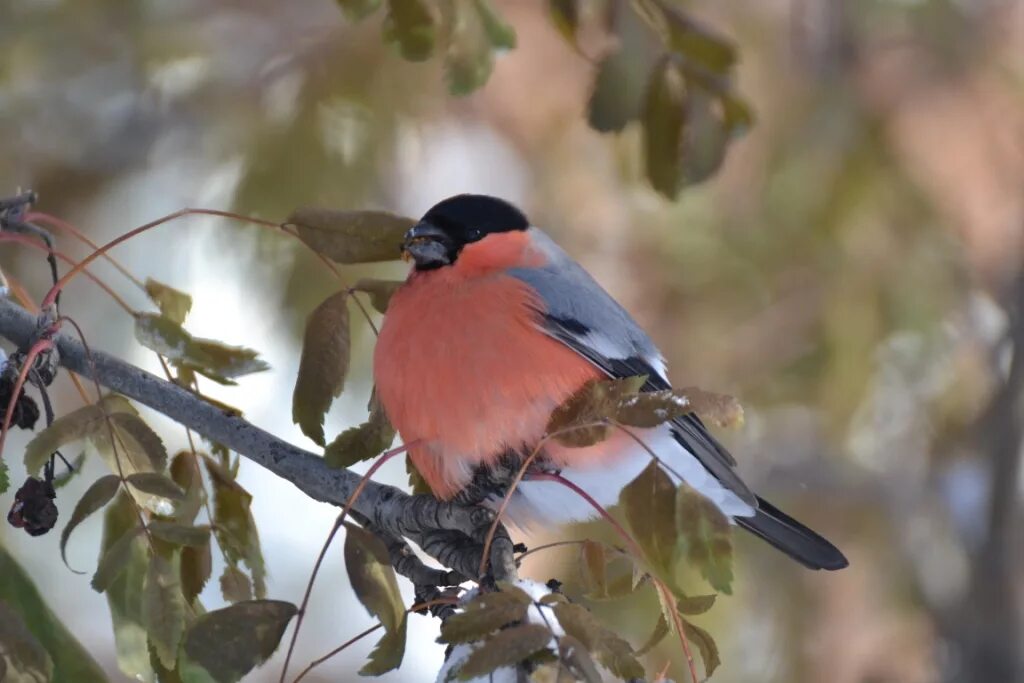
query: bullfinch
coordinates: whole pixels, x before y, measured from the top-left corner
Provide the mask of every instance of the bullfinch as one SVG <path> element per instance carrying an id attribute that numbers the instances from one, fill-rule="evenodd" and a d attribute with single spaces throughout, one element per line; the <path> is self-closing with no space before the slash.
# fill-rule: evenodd
<path id="1" fill-rule="evenodd" d="M 402 253 L 415 266 L 391 299 L 374 352 L 374 377 L 381 406 L 409 448 L 407 453 L 436 496 L 449 500 L 471 483 L 479 470 L 497 465 L 509 456 L 524 458 L 542 441 L 552 412 L 586 384 L 594 379 L 647 376 L 643 391 L 670 389 L 662 354 L 634 320 L 590 275 L 510 203 L 491 196 L 465 194 L 449 198 L 433 206 L 406 235 Z M 843 554 L 827 540 L 754 494 L 735 472 L 736 461 L 692 413 L 657 427 L 634 432 L 679 477 L 711 501 L 731 520 L 811 569 L 841 569 L 849 564 Z M 614 431 L 611 437 L 590 447 L 574 448 L 547 440 L 533 465 L 545 471 L 558 471 L 606 507 L 615 503 L 621 490 L 647 466 L 652 455 L 627 434 Z M 595 515 L 591 505 L 557 481 L 525 479 L 515 491 L 506 512 L 508 520 L 521 526 L 585 520 Z"/>

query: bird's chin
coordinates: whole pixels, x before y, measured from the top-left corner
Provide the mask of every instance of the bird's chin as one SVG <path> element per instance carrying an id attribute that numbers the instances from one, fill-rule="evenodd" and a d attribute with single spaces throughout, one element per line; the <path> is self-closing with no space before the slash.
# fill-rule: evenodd
<path id="1" fill-rule="evenodd" d="M 447 246 L 436 240 L 413 240 L 405 245 L 403 252 L 403 260 L 410 260 L 414 263 L 417 270 L 431 270 L 450 265 L 451 261 Z"/>

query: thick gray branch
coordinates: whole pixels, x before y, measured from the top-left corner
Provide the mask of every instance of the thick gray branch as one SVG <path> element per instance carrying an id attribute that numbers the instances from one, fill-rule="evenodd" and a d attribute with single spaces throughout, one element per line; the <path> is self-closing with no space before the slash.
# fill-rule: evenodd
<path id="1" fill-rule="evenodd" d="M 340 506 L 350 497 L 361 478 L 348 470 L 329 468 L 321 457 L 283 441 L 237 416 L 226 413 L 188 391 L 108 354 L 92 349 L 91 360 L 80 342 L 65 335 L 58 335 L 53 339 L 59 351 L 61 365 L 83 376 L 97 380 L 101 385 L 156 410 L 207 438 L 223 445 L 287 480 L 314 499 Z M 493 518 L 493 512 L 480 507 L 440 502 L 428 496 L 410 496 L 396 488 L 370 481 L 353 507 L 377 529 L 394 537 L 411 539 L 439 561 L 466 576 L 476 577 L 484 535 Z M 38 322 L 33 316 L 10 300 L 0 298 L 0 335 L 20 348 L 26 348 L 38 336 Z M 495 540 L 491 556 L 495 578 L 506 579 L 514 577 L 515 569 L 508 535 L 501 529 Z"/>

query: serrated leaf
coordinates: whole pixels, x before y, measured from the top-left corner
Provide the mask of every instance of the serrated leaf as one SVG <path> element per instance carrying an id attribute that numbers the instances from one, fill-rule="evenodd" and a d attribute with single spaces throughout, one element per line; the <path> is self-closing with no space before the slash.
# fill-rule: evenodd
<path id="1" fill-rule="evenodd" d="M 269 365 L 259 358 L 257 351 L 242 347 L 230 346 L 215 340 L 194 337 L 176 322 L 164 316 L 141 312 L 135 316 L 135 336 L 139 343 L 167 358 L 173 365 L 187 368 L 219 383 L 227 385 L 237 384 L 233 381 L 242 376 L 269 369 Z"/>
<path id="2" fill-rule="evenodd" d="M 93 482 L 76 504 L 71 517 L 61 534 L 60 549 L 62 559 L 67 566 L 66 553 L 66 544 L 73 530 L 83 521 L 111 501 L 117 492 L 120 485 L 120 478 L 115 475 L 106 475 Z"/>
<path id="3" fill-rule="evenodd" d="M 692 410 L 702 419 L 721 428 L 737 428 L 743 425 L 744 419 L 744 412 L 742 406 L 736 398 L 732 396 L 703 390 L 698 387 L 688 387 L 674 392 L 679 396 L 687 400 Z"/>
<path id="4" fill-rule="evenodd" d="M 560 444 L 572 447 L 586 447 L 596 444 L 608 437 L 612 428 L 608 422 L 614 415 L 616 407 L 623 397 L 635 394 L 643 384 L 646 377 L 635 377 L 597 380 L 588 382 L 551 413 L 545 432 Z"/>
<path id="5" fill-rule="evenodd" d="M 101 556 L 95 573 L 91 581 L 91 585 L 94 590 L 101 593 L 105 592 L 111 584 L 128 566 L 134 557 L 139 538 L 143 532 L 143 527 L 136 526 L 127 530 L 110 546 L 102 549 Z"/>
<path id="6" fill-rule="evenodd" d="M 692 412 L 692 410 L 686 397 L 671 390 L 662 390 L 639 393 L 632 396 L 624 397 L 617 406 L 614 413 L 614 420 L 622 425 L 641 428 L 652 428 Z"/>
<path id="7" fill-rule="evenodd" d="M 371 278 L 362 278 L 351 288 L 355 291 L 364 292 L 370 295 L 370 301 L 375 310 L 382 314 L 385 314 L 392 295 L 405 283 L 401 281 L 382 280 Z"/>
<path id="8" fill-rule="evenodd" d="M 335 0 L 339 6 L 346 18 L 351 21 L 360 21 L 374 12 L 380 7 L 381 0 Z"/>
<path id="9" fill-rule="evenodd" d="M 185 606 L 179 578 L 179 559 L 176 553 L 169 559 L 157 554 L 151 555 L 146 579 L 142 609 L 142 622 L 145 627 L 149 642 L 155 651 L 162 665 L 169 669 L 176 669 L 177 654 L 185 629 Z"/>
<path id="10" fill-rule="evenodd" d="M 235 481 L 229 472 L 211 458 L 205 459 L 214 493 L 214 532 L 230 563 L 235 564 L 241 561 L 249 568 L 252 578 L 254 596 L 261 599 L 266 595 L 265 568 L 257 529 L 251 513 L 251 495 Z"/>
<path id="11" fill-rule="evenodd" d="M 145 282 L 145 289 L 149 297 L 158 307 L 164 317 L 180 325 L 183 323 L 192 306 L 192 297 L 188 294 L 156 281 L 148 277 Z"/>
<path id="12" fill-rule="evenodd" d="M 0 458 L 0 495 L 6 493 L 10 485 L 8 465 Z"/>
<path id="13" fill-rule="evenodd" d="M 671 56 L 666 56 L 657 63 L 649 77 L 643 112 L 643 132 L 645 153 L 646 173 L 648 179 L 656 190 L 669 199 L 674 199 L 678 194 L 684 175 L 684 131 L 686 124 L 686 102 L 688 87 L 682 72 Z"/>
<path id="14" fill-rule="evenodd" d="M 292 398 L 292 419 L 308 437 L 320 445 L 324 445 L 323 423 L 325 415 L 334 399 L 341 394 L 350 362 L 351 345 L 348 306 L 348 291 L 342 290 L 328 297 L 310 314 L 306 323 L 299 369 Z"/>
<path id="15" fill-rule="evenodd" d="M 148 549 L 141 543 L 133 543 L 127 565 L 110 580 L 105 595 L 111 614 L 118 667 L 127 676 L 136 680 L 151 680 L 153 676 L 145 629 L 142 624 L 143 589 L 148 568 Z M 123 491 L 108 507 L 104 515 L 104 526 L 100 552 L 100 563 L 115 543 L 131 530 L 138 528 L 139 521 L 135 509 L 127 495 Z"/>
<path id="16" fill-rule="evenodd" d="M 603 679 L 587 649 L 580 641 L 573 637 L 567 635 L 559 638 L 559 657 L 561 661 L 569 670 L 570 674 L 575 677 L 569 680 L 578 680 L 587 683 L 602 683 Z"/>
<path id="17" fill-rule="evenodd" d="M 383 637 L 378 642 L 370 653 L 368 661 L 359 671 L 360 676 L 380 676 L 399 667 L 404 657 L 407 638 L 407 619 L 404 615 L 398 628 L 393 631 L 386 631 Z"/>
<path id="18" fill-rule="evenodd" d="M 494 58 L 490 39 L 485 30 L 481 15 L 477 12 L 472 3 L 463 1 L 451 4 L 450 36 L 444 60 L 446 81 L 451 94 L 457 96 L 466 95 L 477 89 L 485 83 L 493 70 Z"/>
<path id="19" fill-rule="evenodd" d="M 658 645 L 670 631 L 664 615 L 660 614 L 654 629 L 648 639 L 636 652 L 636 657 L 641 657 L 646 655 Z"/>
<path id="20" fill-rule="evenodd" d="M 210 527 L 205 525 L 197 526 L 184 525 L 169 521 L 153 519 L 148 525 L 150 533 L 155 537 L 174 545 L 197 547 L 208 544 L 211 531 Z"/>
<path id="21" fill-rule="evenodd" d="M 429 5 L 423 0 L 388 0 L 388 12 L 384 25 L 384 40 L 397 44 L 403 57 L 411 61 L 423 61 L 431 57 L 436 39 L 436 31 L 433 14 Z"/>
<path id="22" fill-rule="evenodd" d="M 520 597 L 507 591 L 482 594 L 466 605 L 463 611 L 447 618 L 442 624 L 438 643 L 463 643 L 481 640 L 493 632 L 507 625 L 521 620 L 525 617 L 530 603 L 521 601 Z"/>
<path id="23" fill-rule="evenodd" d="M 732 552 L 731 527 L 727 518 L 712 502 L 684 483 L 675 494 L 675 523 L 678 529 L 677 555 L 681 561 L 697 567 L 715 590 L 731 595 L 732 569 Z"/>
<path id="24" fill-rule="evenodd" d="M 689 641 L 697 646 L 704 664 L 705 674 L 709 679 L 721 663 L 720 657 L 717 645 L 711 635 L 705 630 L 684 619 L 683 622 L 683 629 Z"/>
<path id="25" fill-rule="evenodd" d="M 0 601 L 0 680 L 5 681 L 31 683 L 46 683 L 52 679 L 54 666 L 50 656 L 30 631 L 16 612 Z"/>
<path id="26" fill-rule="evenodd" d="M 299 237 L 316 251 L 338 263 L 347 264 L 397 260 L 400 256 L 405 233 L 417 222 L 412 219 L 381 211 L 349 211 L 304 207 L 295 210 L 286 221 L 286 225 L 293 225 Z"/>
<path id="27" fill-rule="evenodd" d="M 184 499 L 186 493 L 175 482 L 165 475 L 155 472 L 140 472 L 126 476 L 126 481 L 132 486 L 138 490 L 175 501 L 180 501 Z"/>
<path id="28" fill-rule="evenodd" d="M 675 519 L 676 488 L 671 479 L 653 459 L 640 474 L 620 492 L 620 501 L 634 538 L 641 547 L 650 566 L 667 577 L 672 577 L 673 560 L 677 539 Z"/>
<path id="29" fill-rule="evenodd" d="M 122 461 L 122 467 L 126 467 L 125 472 L 152 470 L 156 472 L 165 470 L 167 459 L 167 452 L 162 440 L 137 414 L 119 413 L 110 416 L 110 427 L 114 432 L 120 456 L 127 459 Z M 102 452 L 109 452 L 113 458 L 113 450 L 110 445 L 110 429 L 101 427 L 89 438 L 95 447 Z"/>
<path id="30" fill-rule="evenodd" d="M 625 679 L 644 678 L 644 669 L 634 655 L 631 647 L 626 641 L 604 627 L 590 611 L 577 604 L 566 603 L 553 606 L 555 615 L 566 634 L 578 639 L 591 653 L 595 654 L 599 662 L 619 678 Z"/>
<path id="31" fill-rule="evenodd" d="M 605 551 L 604 544 L 587 539 L 582 544 L 580 550 L 580 563 L 583 585 L 588 596 L 594 596 L 598 599 L 607 598 L 608 594 L 607 571 L 608 560 Z"/>
<path id="32" fill-rule="evenodd" d="M 324 455 L 326 463 L 331 467 L 344 468 L 359 462 L 377 457 L 391 446 L 397 433 L 388 420 L 381 405 L 374 395 L 371 401 L 371 407 L 368 421 L 356 427 L 345 430 L 326 447 Z"/>
<path id="33" fill-rule="evenodd" d="M 248 576 L 237 567 L 228 565 L 225 569 L 220 578 L 219 582 L 224 599 L 234 603 L 252 600 L 252 587 Z"/>
<path id="34" fill-rule="evenodd" d="M 233 683 L 240 680 L 255 667 L 266 661 L 276 650 L 288 624 L 297 612 L 296 606 L 288 602 L 265 600 L 243 602 L 199 616 L 185 634 L 183 650 L 187 658 L 186 668 L 200 667 L 218 683 Z"/>
<path id="35" fill-rule="evenodd" d="M 458 671 L 458 680 L 466 681 L 476 677 L 483 677 L 503 667 L 515 666 L 549 645 L 552 640 L 552 634 L 547 627 L 537 624 L 524 624 L 503 630 L 475 649 L 463 662 Z"/>
<path id="36" fill-rule="evenodd" d="M 717 598 L 717 594 L 708 594 L 710 595 L 690 596 L 678 596 L 677 609 L 680 614 L 687 615 L 699 615 L 707 612 L 712 608 Z"/>
<path id="37" fill-rule="evenodd" d="M 397 630 L 405 616 L 405 610 L 394 571 L 389 559 L 387 549 L 381 541 L 371 533 L 350 523 L 346 523 L 346 535 L 344 549 L 345 564 L 351 585 L 357 597 L 370 614 L 378 619 L 390 633 Z"/>
<path id="38" fill-rule="evenodd" d="M 504 20 L 494 8 L 490 0 L 474 0 L 477 11 L 480 16 L 484 30 L 494 48 L 503 49 L 512 49 L 516 47 L 516 33 L 514 28 Z"/>
<path id="39" fill-rule="evenodd" d="M 212 558 L 210 537 L 207 533 L 205 543 L 195 546 L 185 546 L 181 552 L 181 581 L 183 594 L 187 603 L 191 604 L 200 594 L 208 581 L 212 573 Z"/>
<path id="40" fill-rule="evenodd" d="M 198 470 L 198 463 L 197 456 L 189 451 L 181 451 L 174 456 L 169 467 L 171 479 L 185 492 L 184 499 L 176 505 L 173 518 L 180 523 L 193 523 L 203 505 L 205 494 L 201 476 Z"/>
<path id="41" fill-rule="evenodd" d="M 34 437 L 26 447 L 24 462 L 27 473 L 31 476 L 37 475 L 53 452 L 70 443 L 84 439 L 96 433 L 101 426 L 105 429 L 104 411 L 111 415 L 122 413 L 137 414 L 134 408 L 122 397 L 115 395 L 108 395 L 95 404 L 87 405 L 56 418 L 53 423 Z"/>

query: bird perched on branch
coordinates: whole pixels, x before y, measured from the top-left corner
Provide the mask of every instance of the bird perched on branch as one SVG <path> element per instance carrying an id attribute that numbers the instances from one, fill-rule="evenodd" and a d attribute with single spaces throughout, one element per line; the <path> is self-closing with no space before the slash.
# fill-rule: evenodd
<path id="1" fill-rule="evenodd" d="M 458 195 L 436 204 L 406 235 L 402 254 L 415 264 L 407 280 L 392 297 L 375 349 L 374 374 L 378 395 L 388 417 L 409 447 L 409 456 L 436 495 L 448 500 L 470 484 L 478 470 L 496 465 L 511 455 L 524 458 L 543 440 L 552 412 L 589 382 L 602 378 L 647 376 L 642 392 L 670 389 L 661 354 L 639 325 L 572 259 L 513 205 L 488 195 Z M 811 569 L 840 569 L 848 562 L 831 543 L 751 492 L 735 471 L 736 460 L 710 435 L 697 415 L 688 414 L 636 434 L 676 475 L 715 504 L 728 518 Z M 545 440 L 536 467 L 559 472 L 605 506 L 615 503 L 621 490 L 651 462 L 650 452 L 626 433 L 616 431 L 608 439 L 580 449 Z M 506 512 L 510 521 L 522 525 L 580 520 L 595 516 L 592 507 L 571 490 L 551 480 L 526 480 L 519 485 Z"/>

